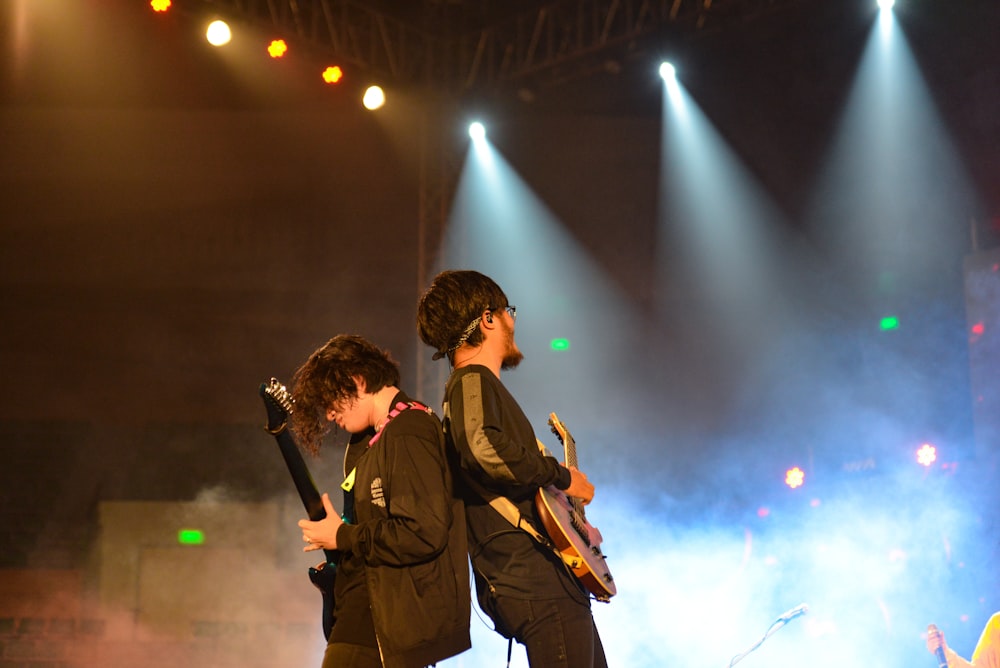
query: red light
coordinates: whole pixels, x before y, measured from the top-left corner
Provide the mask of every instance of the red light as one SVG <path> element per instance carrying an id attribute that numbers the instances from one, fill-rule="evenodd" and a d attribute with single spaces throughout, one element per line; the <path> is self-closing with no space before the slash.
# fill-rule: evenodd
<path id="1" fill-rule="evenodd" d="M 271 57 L 276 59 L 284 56 L 288 49 L 287 45 L 284 40 L 278 39 L 271 42 L 267 48 L 268 53 Z"/>
<path id="2" fill-rule="evenodd" d="M 170 0 L 151 0 L 150 5 L 153 10 L 157 12 L 164 12 L 168 10 L 172 4 Z"/>
<path id="3" fill-rule="evenodd" d="M 326 68 L 322 74 L 323 79 L 328 83 L 335 84 L 340 82 L 343 77 L 343 70 L 338 66 L 331 66 Z"/>
<path id="4" fill-rule="evenodd" d="M 970 327 L 970 332 L 969 343 L 976 343 L 982 336 L 985 332 L 985 325 L 983 322 L 979 322 Z"/>

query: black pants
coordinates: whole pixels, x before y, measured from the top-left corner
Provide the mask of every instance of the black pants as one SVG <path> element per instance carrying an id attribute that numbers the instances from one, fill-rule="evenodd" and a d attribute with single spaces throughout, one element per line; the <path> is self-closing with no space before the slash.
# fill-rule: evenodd
<path id="1" fill-rule="evenodd" d="M 498 624 L 512 632 L 516 641 L 526 647 L 529 665 L 535 668 L 608 668 L 602 643 L 589 607 L 569 598 L 538 600 L 524 600 L 507 597 L 498 597 L 495 604 Z"/>

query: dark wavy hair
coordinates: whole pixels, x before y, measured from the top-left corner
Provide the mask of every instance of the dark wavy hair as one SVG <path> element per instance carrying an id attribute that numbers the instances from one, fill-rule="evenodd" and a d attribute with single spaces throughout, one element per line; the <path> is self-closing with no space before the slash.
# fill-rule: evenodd
<path id="1" fill-rule="evenodd" d="M 449 362 L 454 363 L 454 352 L 463 342 L 476 345 L 482 342 L 482 333 L 476 326 L 464 342 L 461 335 L 487 309 L 499 310 L 508 305 L 507 297 L 497 283 L 487 276 L 473 270 L 450 270 L 439 273 L 419 301 L 417 315 L 417 329 L 422 342 L 436 350 L 435 359 L 447 355 Z"/>
<path id="2" fill-rule="evenodd" d="M 357 335 L 338 335 L 310 355 L 306 362 L 294 373 L 292 392 L 295 407 L 291 417 L 291 427 L 299 445 L 314 453 L 318 453 L 322 439 L 331 429 L 331 424 L 326 418 L 327 410 L 337 402 L 348 401 L 358 396 L 357 377 L 364 381 L 366 393 L 374 393 L 388 386 L 398 386 L 400 382 L 399 368 L 388 352 Z"/>

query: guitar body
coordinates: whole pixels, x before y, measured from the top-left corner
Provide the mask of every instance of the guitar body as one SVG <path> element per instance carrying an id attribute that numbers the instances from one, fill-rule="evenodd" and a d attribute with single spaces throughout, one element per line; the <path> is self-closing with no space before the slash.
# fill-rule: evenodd
<path id="1" fill-rule="evenodd" d="M 325 639 L 329 639 L 335 620 L 334 610 L 335 606 L 335 597 L 334 592 L 337 570 L 337 564 L 329 559 L 324 562 L 308 569 L 308 576 L 313 585 L 320 591 L 322 602 L 322 610 L 321 621 Z"/>
<path id="2" fill-rule="evenodd" d="M 293 402 L 286 388 L 273 377 L 269 383 L 260 384 L 259 393 L 264 401 L 268 419 L 265 429 L 275 437 L 281 453 L 310 520 L 317 521 L 326 517 L 321 496 L 314 483 L 298 448 L 287 427 L 287 420 L 293 409 Z M 324 636 L 328 639 L 335 621 L 335 599 L 334 590 L 339 552 L 324 550 L 326 561 L 314 567 L 310 567 L 308 573 L 310 581 L 320 590 L 323 606 L 321 619 Z"/>
<path id="3" fill-rule="evenodd" d="M 586 520 L 582 502 L 570 498 L 562 491 L 550 486 L 538 489 L 535 504 L 543 525 L 551 539 L 562 555 L 564 561 L 584 587 L 598 600 L 606 602 L 618 592 L 600 546 L 603 540 L 599 531 Z M 553 412 L 549 419 L 550 426 L 565 448 L 565 462 L 568 467 L 577 467 L 575 442 L 569 432 Z M 539 447 L 544 450 L 544 446 L 539 442 Z"/>
<path id="4" fill-rule="evenodd" d="M 538 490 L 535 502 L 541 521 L 553 542 L 562 554 L 564 561 L 588 591 L 599 600 L 606 601 L 616 594 L 616 587 L 600 548 L 600 532 L 586 521 L 575 516 L 575 511 L 572 501 L 560 490 L 550 486 Z"/>

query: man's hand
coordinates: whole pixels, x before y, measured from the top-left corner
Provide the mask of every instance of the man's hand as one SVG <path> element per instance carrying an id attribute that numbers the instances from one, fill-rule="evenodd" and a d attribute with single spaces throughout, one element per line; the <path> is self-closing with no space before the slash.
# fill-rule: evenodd
<path id="1" fill-rule="evenodd" d="M 594 495 L 595 489 L 593 485 L 588 480 L 587 476 L 574 467 L 567 467 L 571 474 L 571 481 L 570 485 L 564 492 L 569 496 L 581 499 L 585 505 L 590 503 Z"/>
<path id="2" fill-rule="evenodd" d="M 322 502 L 327 516 L 319 521 L 312 521 L 305 519 L 299 521 L 298 525 L 302 530 L 303 539 L 307 544 L 302 551 L 307 552 L 321 549 L 330 550 L 337 550 L 336 540 L 337 532 L 343 521 L 334 508 L 327 493 L 323 493 Z"/>

